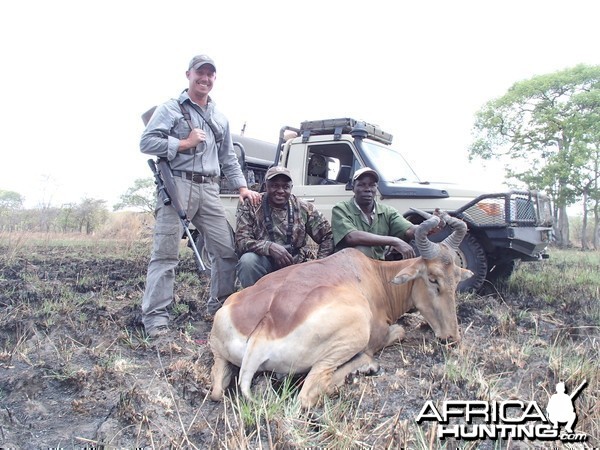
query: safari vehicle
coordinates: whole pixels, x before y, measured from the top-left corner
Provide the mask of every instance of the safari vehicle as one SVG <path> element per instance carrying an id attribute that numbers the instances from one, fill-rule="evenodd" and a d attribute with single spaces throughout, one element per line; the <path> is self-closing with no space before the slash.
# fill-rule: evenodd
<path id="1" fill-rule="evenodd" d="M 452 184 L 423 181 L 413 171 L 400 152 L 392 147 L 392 136 L 374 125 L 348 118 L 326 120 L 304 121 L 299 128 L 287 126 L 281 128 L 278 145 L 234 135 L 234 141 L 243 170 L 252 189 L 261 190 L 266 170 L 272 165 L 284 165 L 290 170 L 294 181 L 293 194 L 315 204 L 330 221 L 333 206 L 340 201 L 346 200 L 352 196 L 351 180 L 353 173 L 361 167 L 368 166 L 376 170 L 380 175 L 378 200 L 394 207 L 413 223 L 419 223 L 424 219 L 409 209 L 414 207 L 431 213 L 438 207 L 467 222 L 469 231 L 457 251 L 460 265 L 472 271 L 475 275 L 458 286 L 462 290 L 481 290 L 488 280 L 492 284 L 510 276 L 517 261 L 535 261 L 549 257 L 545 252 L 551 236 L 552 217 L 550 201 L 544 194 L 531 191 L 511 191 L 495 193 L 482 192 Z M 226 180 L 222 182 L 221 196 L 230 223 L 235 229 L 235 213 L 238 203 L 237 192 L 228 188 Z M 447 235 L 443 232 L 431 237 L 433 241 L 440 241 Z"/>

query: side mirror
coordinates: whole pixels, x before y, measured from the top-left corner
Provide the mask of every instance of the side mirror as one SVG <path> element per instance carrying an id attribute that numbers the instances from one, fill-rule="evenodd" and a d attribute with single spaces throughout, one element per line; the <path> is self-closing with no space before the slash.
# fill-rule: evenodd
<path id="1" fill-rule="evenodd" d="M 336 182 L 341 183 L 349 183 L 350 181 L 350 176 L 352 168 L 353 167 L 346 165 L 341 165 L 336 179 Z"/>

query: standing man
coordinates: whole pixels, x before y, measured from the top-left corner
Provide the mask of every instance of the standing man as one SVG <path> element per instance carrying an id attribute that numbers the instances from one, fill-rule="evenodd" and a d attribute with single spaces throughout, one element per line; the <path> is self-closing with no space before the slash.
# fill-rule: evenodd
<path id="1" fill-rule="evenodd" d="M 266 190 L 259 205 L 246 201 L 238 206 L 235 238 L 237 251 L 240 257 L 237 269 L 238 280 L 244 288 L 252 285 L 266 274 L 287 266 L 308 260 L 307 235 L 319 245 L 317 255 L 318 260 L 333 253 L 333 243 L 331 225 L 313 205 L 298 198 L 290 192 L 293 186 L 290 171 L 282 166 L 270 167 L 266 174 Z"/>
<path id="2" fill-rule="evenodd" d="M 415 251 L 409 243 L 413 238 L 416 226 L 403 217 L 397 210 L 387 205 L 375 201 L 379 179 L 377 172 L 370 168 L 366 167 L 356 171 L 353 177 L 353 187 L 354 197 L 347 201 L 340 202 L 333 207 L 332 216 L 333 237 L 336 251 L 349 247 L 355 247 L 370 257 L 379 260 L 384 260 L 386 256 L 386 247 L 402 255 L 403 259 L 415 257 Z"/>
<path id="3" fill-rule="evenodd" d="M 234 292 L 235 272 L 237 261 L 232 234 L 219 198 L 220 165 L 231 186 L 239 189 L 240 200 L 248 200 L 252 203 L 260 200 L 259 194 L 248 189 L 233 148 L 228 121 L 224 115 L 218 111 L 209 95 L 216 78 L 216 67 L 214 61 L 206 55 L 193 56 L 186 73 L 190 86 L 176 99 L 172 99 L 157 107 L 141 137 L 140 148 L 143 153 L 165 158 L 169 161 L 180 200 L 190 220 L 203 236 L 212 263 L 210 293 L 207 308 L 208 314 L 214 314 L 227 296 Z M 169 319 L 167 307 L 173 301 L 175 269 L 179 261 L 179 247 L 184 230 L 177 213 L 172 206 L 163 204 L 158 198 L 155 214 L 156 218 L 153 249 L 147 273 L 146 286 L 142 302 L 142 318 L 146 332 L 151 338 L 167 333 Z"/>

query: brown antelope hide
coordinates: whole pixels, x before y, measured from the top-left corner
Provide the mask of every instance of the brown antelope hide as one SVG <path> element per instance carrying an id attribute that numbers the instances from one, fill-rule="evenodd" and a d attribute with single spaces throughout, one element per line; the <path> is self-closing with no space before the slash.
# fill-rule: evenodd
<path id="1" fill-rule="evenodd" d="M 250 387 L 253 376 L 260 371 L 271 371 L 283 374 L 307 374 L 299 395 L 302 406 L 308 408 L 318 403 L 322 395 L 327 395 L 344 382 L 346 375 L 356 371 L 368 373 L 379 369 L 373 354 L 403 337 L 403 329 L 396 322 L 408 310 L 416 308 L 429 324 L 438 338 L 460 341 L 456 312 L 455 295 L 458 282 L 470 277 L 473 273 L 454 264 L 456 251 L 467 230 L 465 223 L 442 212 L 442 216 L 453 233 L 439 244 L 428 241 L 427 234 L 441 222 L 439 216 L 430 216 L 416 229 L 415 238 L 421 257 L 399 261 L 374 261 L 355 249 L 349 248 L 322 259 L 287 267 L 269 274 L 253 285 L 230 296 L 215 316 L 210 338 L 210 346 L 215 359 L 211 374 L 213 400 L 220 400 L 232 377 L 232 364 L 239 367 L 239 385 L 244 396 L 251 399 Z"/>

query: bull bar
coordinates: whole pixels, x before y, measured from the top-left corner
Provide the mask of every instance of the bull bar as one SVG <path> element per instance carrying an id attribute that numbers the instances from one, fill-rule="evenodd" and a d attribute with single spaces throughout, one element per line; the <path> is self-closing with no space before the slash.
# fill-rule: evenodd
<path id="1" fill-rule="evenodd" d="M 474 199 L 455 211 L 454 215 L 468 223 L 471 230 L 477 230 L 487 238 L 489 245 L 498 248 L 508 248 L 520 254 L 523 260 L 534 260 L 548 257 L 545 251 L 551 240 L 553 219 L 550 199 L 546 195 L 533 191 L 514 191 L 482 195 Z"/>

